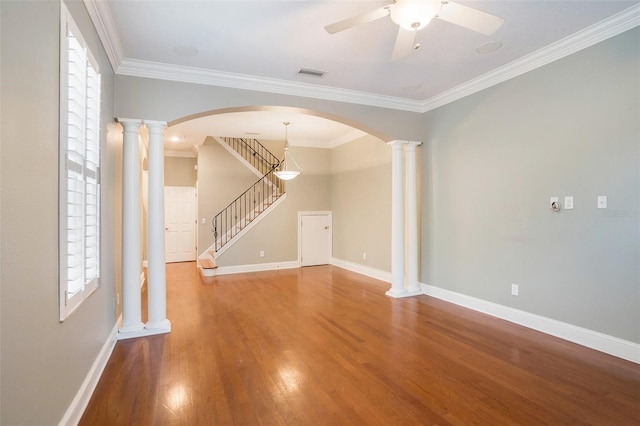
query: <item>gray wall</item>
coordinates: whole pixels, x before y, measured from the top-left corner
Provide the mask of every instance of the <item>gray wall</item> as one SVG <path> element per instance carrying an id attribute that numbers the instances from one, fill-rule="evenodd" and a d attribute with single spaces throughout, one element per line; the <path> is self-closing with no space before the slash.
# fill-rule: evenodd
<path id="1" fill-rule="evenodd" d="M 193 187 L 196 185 L 197 173 L 195 169 L 197 162 L 196 158 L 186 157 L 165 157 L 164 162 L 164 186 L 186 186 Z"/>
<path id="2" fill-rule="evenodd" d="M 431 200 L 429 208 L 423 211 L 422 249 L 422 282 L 583 327 L 634 342 L 640 342 L 640 83 L 640 29 L 635 29 L 539 69 L 426 114 L 428 147 L 423 156 L 423 200 Z M 551 196 L 574 196 L 575 209 L 554 213 L 547 207 Z M 608 195 L 609 210 L 596 210 L 597 195 Z M 520 296 L 510 296 L 510 283 L 520 284 Z"/>
<path id="3" fill-rule="evenodd" d="M 58 322 L 58 142 L 60 1 L 30 2 L 2 2 L 0 7 L 1 21 L 1 122 L 2 158 L 0 175 L 2 183 L 1 246 L 1 367 L 2 409 L 0 423 L 4 425 L 49 425 L 58 423 L 71 403 L 91 366 L 116 323 L 114 306 L 118 263 L 116 249 L 119 188 L 115 186 L 116 162 L 120 148 L 103 131 L 102 162 L 103 181 L 102 192 L 102 285 L 64 323 Z M 113 74 L 82 3 L 73 1 L 68 6 L 100 65 L 103 92 L 102 117 L 103 127 L 113 119 Z"/>
<path id="4" fill-rule="evenodd" d="M 261 144 L 275 156 L 279 159 L 282 159 L 284 154 L 284 140 L 264 140 L 260 139 L 259 142 Z"/>
<path id="5" fill-rule="evenodd" d="M 422 114 L 377 107 L 373 107 L 347 103 L 253 91 L 211 86 L 118 75 L 116 79 L 116 117 L 140 117 L 170 122 L 189 116 L 215 110 L 238 107 L 269 106 L 284 106 L 304 109 L 351 125 L 386 140 L 400 139 L 405 140 L 424 140 L 424 120 Z"/>
<path id="6" fill-rule="evenodd" d="M 372 136 L 368 135 L 331 150 L 331 191 L 333 215 L 333 257 L 339 259 L 390 272 L 391 242 L 391 147 Z M 362 259 L 365 252 L 367 259 Z"/>
<path id="7" fill-rule="evenodd" d="M 294 261 L 298 259 L 298 245 L 297 215 L 299 211 L 326 211 L 331 210 L 330 165 L 331 157 L 330 150 L 326 149 L 298 147 L 290 147 L 290 151 L 300 166 L 304 169 L 304 173 L 295 179 L 286 183 L 286 190 L 287 198 L 249 232 L 216 260 L 219 266 L 227 266 L 277 262 Z M 259 251 L 264 251 L 264 258 L 259 257 Z"/>

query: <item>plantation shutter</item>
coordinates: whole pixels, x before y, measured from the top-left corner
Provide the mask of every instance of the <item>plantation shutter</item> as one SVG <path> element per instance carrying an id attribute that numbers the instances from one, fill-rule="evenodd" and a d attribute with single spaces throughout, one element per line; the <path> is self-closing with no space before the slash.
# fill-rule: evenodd
<path id="1" fill-rule="evenodd" d="M 99 216 L 100 184 L 99 180 L 100 174 L 100 128 L 99 124 L 100 108 L 100 77 L 89 60 L 87 66 L 87 102 L 86 135 L 85 180 L 85 283 L 90 284 L 99 278 L 99 245 L 100 237 Z"/>
<path id="2" fill-rule="evenodd" d="M 62 90 L 61 156 L 64 176 L 60 179 L 61 207 L 61 305 L 60 320 L 64 319 L 97 287 L 100 274 L 100 169 L 100 77 L 98 69 L 78 31 L 67 12 L 64 39 L 65 51 L 61 86 Z"/>

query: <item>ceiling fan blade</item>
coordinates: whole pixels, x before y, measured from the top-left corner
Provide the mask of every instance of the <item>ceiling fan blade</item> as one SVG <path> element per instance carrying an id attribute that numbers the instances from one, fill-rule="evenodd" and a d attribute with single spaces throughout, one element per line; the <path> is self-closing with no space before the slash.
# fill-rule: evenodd
<path id="1" fill-rule="evenodd" d="M 332 34 L 351 28 L 355 26 L 373 21 L 384 17 L 389 15 L 389 5 L 384 7 L 376 9 L 366 13 L 331 24 L 324 27 L 328 33 Z"/>
<path id="2" fill-rule="evenodd" d="M 400 26 L 394 47 L 392 56 L 392 60 L 398 60 L 403 59 L 409 56 L 414 47 L 417 31 L 413 30 L 407 30 L 401 27 Z"/>
<path id="3" fill-rule="evenodd" d="M 504 19 L 476 9 L 453 2 L 444 3 L 437 17 L 443 20 L 469 29 L 485 35 L 491 35 L 504 23 Z"/>

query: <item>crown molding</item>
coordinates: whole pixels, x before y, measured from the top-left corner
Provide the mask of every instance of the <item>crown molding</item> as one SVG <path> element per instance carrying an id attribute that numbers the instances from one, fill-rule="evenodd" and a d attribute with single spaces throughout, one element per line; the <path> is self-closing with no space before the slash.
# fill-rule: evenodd
<path id="1" fill-rule="evenodd" d="M 110 63 L 114 71 L 117 71 L 124 59 L 124 51 L 107 1 L 102 0 L 83 0 L 85 6 L 97 32 Z"/>
<path id="2" fill-rule="evenodd" d="M 636 27 L 640 25 L 640 4 L 635 5 L 619 13 L 561 40 L 483 75 L 422 101 L 358 91 L 283 80 L 266 78 L 234 73 L 130 59 L 124 58 L 123 49 L 107 1 L 95 0 L 83 0 L 99 35 L 115 74 L 250 90 L 342 102 L 413 112 L 424 113 L 496 85 L 553 62 Z"/>
<path id="3" fill-rule="evenodd" d="M 447 104 L 501 83 L 558 60 L 603 41 L 636 27 L 640 24 L 640 4 L 637 4 L 607 19 L 593 25 L 510 63 L 428 99 L 424 101 L 422 112 L 426 112 Z"/>
<path id="4" fill-rule="evenodd" d="M 151 78 L 216 86 L 258 91 L 342 102 L 415 112 L 420 112 L 422 108 L 422 102 L 404 98 L 387 96 L 345 89 L 336 88 L 269 78 L 265 78 L 248 75 L 211 70 L 200 68 L 172 65 L 147 61 L 125 59 L 115 73 L 122 75 Z"/>

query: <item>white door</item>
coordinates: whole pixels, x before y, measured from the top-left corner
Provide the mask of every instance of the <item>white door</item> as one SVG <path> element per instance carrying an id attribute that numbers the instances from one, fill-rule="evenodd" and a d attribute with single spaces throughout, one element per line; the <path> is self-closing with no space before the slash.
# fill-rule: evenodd
<path id="1" fill-rule="evenodd" d="M 196 231 L 196 195 L 194 187 L 171 187 L 165 187 L 165 259 L 167 263 L 175 262 L 192 261 L 196 260 L 196 243 L 195 239 Z"/>
<path id="2" fill-rule="evenodd" d="M 299 212 L 299 219 L 300 251 L 300 257 L 301 266 L 308 266 L 329 264 L 331 256 L 332 233 L 331 224 L 331 212 Z"/>

